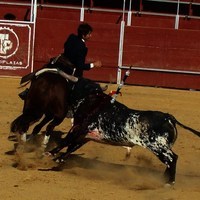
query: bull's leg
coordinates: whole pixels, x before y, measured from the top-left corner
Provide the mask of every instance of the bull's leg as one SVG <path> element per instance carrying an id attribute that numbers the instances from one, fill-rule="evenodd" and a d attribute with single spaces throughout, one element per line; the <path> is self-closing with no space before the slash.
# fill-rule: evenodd
<path id="1" fill-rule="evenodd" d="M 69 155 L 75 151 L 88 142 L 88 140 L 85 140 L 79 143 L 74 143 L 69 145 L 66 152 L 61 154 L 62 155 L 54 159 L 54 161 L 61 163 L 61 162 L 65 162 L 65 161 Z"/>
<path id="2" fill-rule="evenodd" d="M 122 146 L 126 149 L 127 149 L 126 153 L 125 158 L 124 160 L 128 160 L 129 159 L 131 155 L 131 151 L 132 147 Z"/>
<path id="3" fill-rule="evenodd" d="M 177 160 L 178 158 L 178 154 L 177 156 L 174 152 L 173 154 L 173 160 L 170 162 L 168 164 L 164 174 L 165 179 L 167 184 L 171 184 L 170 185 L 175 183 L 176 167 Z"/>
<path id="4" fill-rule="evenodd" d="M 67 147 L 71 145 L 71 146 L 75 146 L 81 144 L 82 144 L 81 146 L 86 142 L 82 142 L 86 140 L 85 137 L 88 131 L 87 129 L 79 125 L 76 126 L 73 126 L 70 130 L 68 134 L 66 136 L 62 141 L 59 146 L 58 146 L 49 152 L 50 154 L 55 156 L 55 155 L 65 147 Z M 71 152 L 71 150 L 69 150 L 74 148 L 70 147 L 68 151 L 67 149 L 67 152 Z M 74 152 L 76 150 L 75 148 Z M 80 148 L 79 146 L 78 148 Z"/>
<path id="5" fill-rule="evenodd" d="M 55 155 L 62 150 L 64 148 L 68 146 L 69 146 L 70 142 L 69 144 L 70 141 L 66 140 L 66 138 L 65 138 L 63 139 L 62 139 L 60 144 L 56 147 L 50 151 L 45 153 L 47 155 L 57 156 Z M 69 133 L 68 134 L 69 136 Z"/>
<path id="6" fill-rule="evenodd" d="M 176 169 L 176 165 L 178 157 L 175 153 L 170 150 L 166 151 L 162 151 L 164 152 L 160 153 L 157 155 L 160 160 L 165 164 L 167 165 L 167 167 L 164 174 L 166 183 L 167 184 L 173 185 L 175 182 Z"/>

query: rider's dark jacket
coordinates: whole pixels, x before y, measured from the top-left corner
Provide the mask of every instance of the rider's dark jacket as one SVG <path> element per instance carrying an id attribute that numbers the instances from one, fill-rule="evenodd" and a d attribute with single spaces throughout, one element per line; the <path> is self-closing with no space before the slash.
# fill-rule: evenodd
<path id="1" fill-rule="evenodd" d="M 78 77 L 82 77 L 83 75 L 83 70 L 89 70 L 90 68 L 90 64 L 85 63 L 85 61 L 87 54 L 88 49 L 85 44 L 85 43 L 81 38 L 74 34 L 71 34 L 67 39 L 65 43 L 64 44 L 64 56 L 74 65 L 75 65 L 76 70 L 74 75 Z"/>

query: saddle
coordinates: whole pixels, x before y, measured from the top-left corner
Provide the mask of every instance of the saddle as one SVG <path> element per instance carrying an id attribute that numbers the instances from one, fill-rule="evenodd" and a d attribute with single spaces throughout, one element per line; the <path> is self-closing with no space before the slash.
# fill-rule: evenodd
<path id="1" fill-rule="evenodd" d="M 48 68 L 52 68 L 51 67 L 60 69 L 61 70 L 70 75 L 74 75 L 76 69 L 74 65 L 62 54 L 61 54 L 56 57 L 51 58 L 49 63 L 47 64 Z"/>
<path id="2" fill-rule="evenodd" d="M 34 72 L 28 74 L 22 77 L 21 80 L 20 84 L 22 84 L 31 80 L 36 76 L 44 72 L 58 73 L 59 74 L 64 77 L 64 78 L 69 79 L 69 78 L 65 76 L 71 75 L 73 76 L 75 72 L 76 69 L 74 65 L 62 54 L 61 54 L 56 57 L 51 58 L 49 62 L 50 63 L 45 64 L 42 68 Z M 74 80 L 73 81 L 74 83 Z"/>

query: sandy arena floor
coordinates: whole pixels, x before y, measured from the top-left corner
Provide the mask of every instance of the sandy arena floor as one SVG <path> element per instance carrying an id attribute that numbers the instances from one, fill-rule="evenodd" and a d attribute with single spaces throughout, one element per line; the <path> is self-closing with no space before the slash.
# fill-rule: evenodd
<path id="1" fill-rule="evenodd" d="M 18 89 L 20 79 L 8 78 L 0 78 L 1 91 L 0 102 L 0 135 L 0 199 L 5 200 L 11 199 L 18 200 L 51 200 L 55 199 L 60 200 L 148 200 L 186 200 L 190 199 L 195 200 L 200 200 L 200 139 L 192 133 L 179 127 L 178 126 L 179 135 L 173 149 L 179 156 L 177 167 L 176 184 L 170 188 L 163 187 L 162 177 L 165 167 L 152 153 L 147 150 L 140 147 L 136 147 L 132 150 L 132 154 L 130 159 L 126 161 L 124 159 L 126 150 L 123 148 L 100 144 L 92 142 L 85 145 L 72 156 L 62 171 L 39 171 L 38 169 L 48 168 L 56 165 L 51 159 L 38 156 L 38 151 L 28 152 L 22 152 L 12 155 L 5 154 L 14 149 L 14 142 L 8 140 L 10 124 L 22 111 L 23 101 L 19 99 L 18 93 L 24 89 Z M 200 130 L 200 92 L 194 91 L 173 90 L 157 88 L 128 86 L 124 86 L 122 90 L 122 96 L 119 96 L 117 100 L 132 108 L 144 110 L 158 110 L 171 113 L 181 122 L 195 129 Z M 70 126 L 69 119 L 66 119 L 56 130 L 66 132 Z M 109 90 L 116 89 L 116 85 L 110 85 Z"/>

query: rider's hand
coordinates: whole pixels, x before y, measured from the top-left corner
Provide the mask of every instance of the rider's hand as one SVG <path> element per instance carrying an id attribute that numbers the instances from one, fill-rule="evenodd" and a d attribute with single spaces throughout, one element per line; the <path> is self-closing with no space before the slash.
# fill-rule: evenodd
<path id="1" fill-rule="evenodd" d="M 94 63 L 93 61 L 94 67 L 101 67 L 102 66 L 102 62 L 100 61 L 95 61 Z"/>

